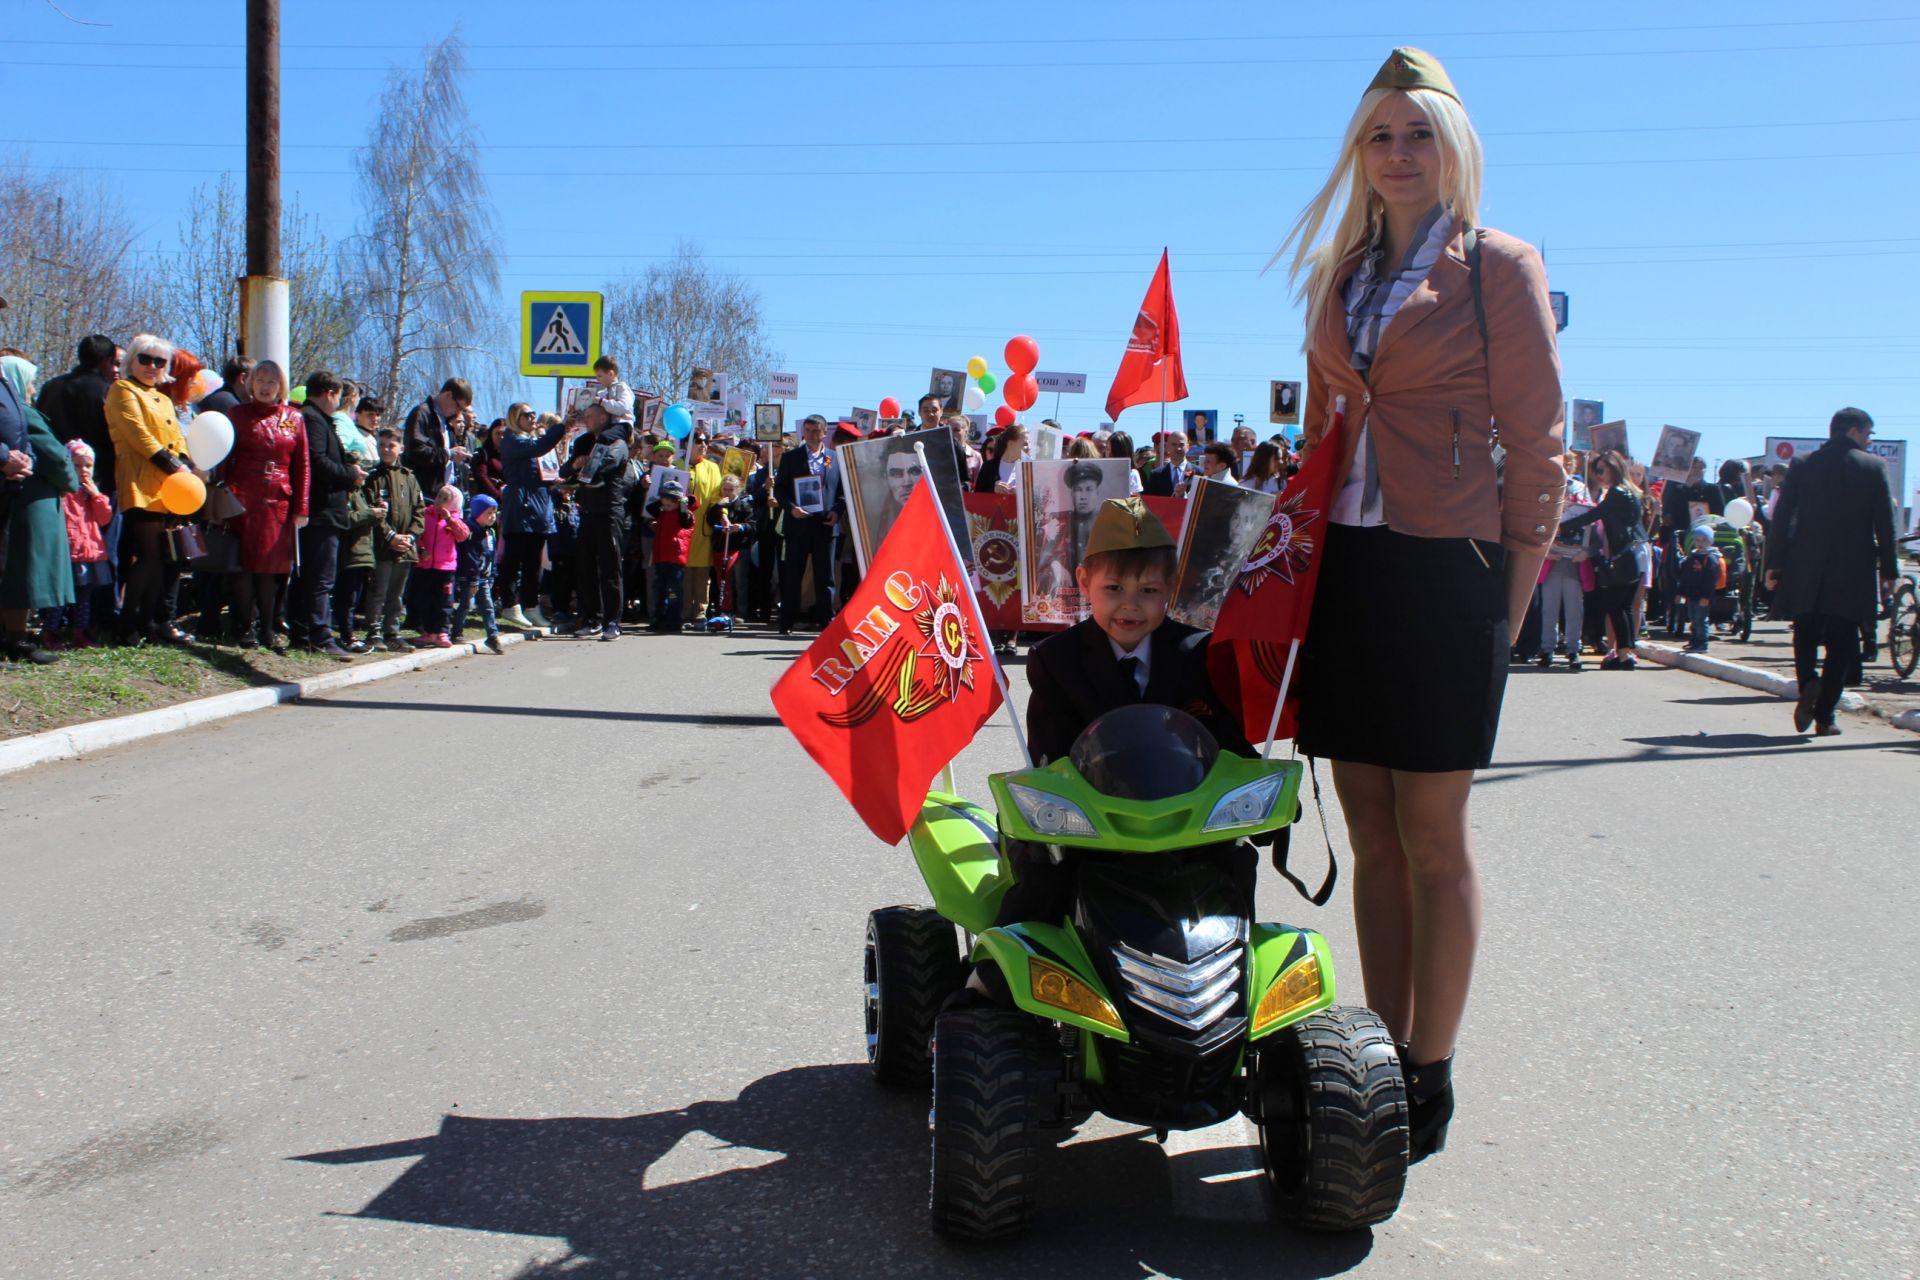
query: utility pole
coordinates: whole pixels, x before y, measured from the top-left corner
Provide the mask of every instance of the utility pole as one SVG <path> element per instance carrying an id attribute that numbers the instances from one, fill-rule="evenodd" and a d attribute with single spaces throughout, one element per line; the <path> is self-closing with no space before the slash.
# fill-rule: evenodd
<path id="1" fill-rule="evenodd" d="M 247 0 L 246 177 L 246 276 L 240 283 L 240 351 L 254 360 L 273 359 L 284 369 L 290 382 L 297 382 L 305 372 L 288 368 L 290 344 L 289 284 L 281 275 L 280 124 L 280 0 Z"/>

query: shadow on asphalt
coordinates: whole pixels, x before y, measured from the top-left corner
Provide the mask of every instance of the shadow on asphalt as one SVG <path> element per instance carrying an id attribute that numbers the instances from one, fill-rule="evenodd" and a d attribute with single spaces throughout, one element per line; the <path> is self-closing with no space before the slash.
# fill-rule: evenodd
<path id="1" fill-rule="evenodd" d="M 1158 1144 L 1132 1134 L 1045 1150 L 1035 1224 L 1025 1239 L 999 1247 L 960 1247 L 932 1235 L 927 1221 L 926 1098 L 877 1089 L 864 1065 L 821 1065 L 790 1069 L 756 1080 L 733 1101 L 695 1103 L 686 1109 L 620 1118 L 494 1119 L 447 1115 L 434 1135 L 291 1157 L 317 1165 L 412 1160 L 370 1203 L 346 1216 L 429 1226 L 558 1238 L 571 1250 L 560 1262 L 530 1262 L 515 1280 L 651 1275 L 991 1276 L 1051 1274 L 1320 1277 L 1349 1270 L 1372 1251 L 1371 1233 L 1308 1237 L 1265 1222 L 1202 1221 L 1174 1216 L 1174 1186 L 1243 1170 L 1258 1158 L 1240 1147 L 1168 1155 Z M 690 1136 L 714 1164 L 758 1162 L 713 1173 L 704 1165 L 665 1185 L 649 1169 Z"/>
<path id="2" fill-rule="evenodd" d="M 721 728 L 753 728 L 778 726 L 783 723 L 777 716 L 716 713 L 679 713 L 620 711 L 589 708 L 568 708 L 475 704 L 460 704 L 349 699 L 322 696 L 314 699 L 301 699 L 292 705 L 305 709 L 343 709 L 405 711 L 589 719 Z"/>

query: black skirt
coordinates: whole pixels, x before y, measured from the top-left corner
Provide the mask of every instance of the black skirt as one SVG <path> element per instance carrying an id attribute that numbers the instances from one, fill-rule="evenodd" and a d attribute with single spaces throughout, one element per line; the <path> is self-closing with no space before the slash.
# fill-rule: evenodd
<path id="1" fill-rule="evenodd" d="M 1510 657 L 1504 549 L 1497 544 L 1462 538 L 1420 538 L 1381 528 L 1331 524 L 1297 676 L 1301 686 L 1297 746 L 1309 756 L 1413 772 L 1444 772 L 1485 769 L 1491 762 Z"/>

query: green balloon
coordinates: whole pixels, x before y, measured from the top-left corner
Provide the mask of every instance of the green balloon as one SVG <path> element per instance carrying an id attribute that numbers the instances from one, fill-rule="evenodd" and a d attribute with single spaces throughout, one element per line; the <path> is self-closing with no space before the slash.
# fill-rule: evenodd
<path id="1" fill-rule="evenodd" d="M 997 385 L 997 380 L 990 372 L 979 376 L 978 385 L 982 392 L 989 394 L 993 392 Z"/>

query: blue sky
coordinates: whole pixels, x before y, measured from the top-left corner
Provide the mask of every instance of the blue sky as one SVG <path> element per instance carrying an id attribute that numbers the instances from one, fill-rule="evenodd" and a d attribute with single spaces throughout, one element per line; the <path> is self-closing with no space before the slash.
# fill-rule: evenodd
<path id="1" fill-rule="evenodd" d="M 1572 297 L 1561 349 L 1568 395 L 1603 400 L 1646 457 L 1661 422 L 1701 429 L 1712 457 L 1757 454 L 1766 434 L 1818 435 L 1838 405 L 1867 407 L 1885 439 L 1920 436 L 1920 331 L 1910 304 L 1920 265 L 1912 69 L 1920 44 L 1920 12 L 1910 4 L 1477 4 L 1440 32 L 1433 5 L 1080 4 L 631 4 L 286 0 L 283 122 L 286 186 L 337 235 L 354 219 L 349 148 L 363 144 L 383 72 L 456 27 L 471 46 L 470 96 L 507 251 L 506 288 L 586 289 L 666 254 L 682 236 L 761 289 L 774 345 L 801 379 L 797 412 L 841 412 L 923 390 L 929 365 L 958 366 L 1023 331 L 1039 340 L 1042 368 L 1090 374 L 1089 395 L 1064 397 L 1059 415 L 1073 430 L 1093 425 L 1161 246 L 1170 246 L 1193 407 L 1264 423 L 1267 379 L 1301 377 L 1299 315 L 1281 276 L 1258 270 L 1330 165 L 1339 127 L 1392 44 L 1419 44 L 1446 61 L 1490 156 L 1482 220 L 1543 247 L 1554 286 Z M 191 188 L 243 162 L 242 2 L 61 0 L 66 12 L 110 26 L 78 27 L 38 0 L 9 0 L 0 41 L 1 147 L 34 163 L 82 166 L 125 192 L 153 242 L 171 244 Z M 1158 424 L 1147 405 L 1122 416 L 1138 438 Z"/>

